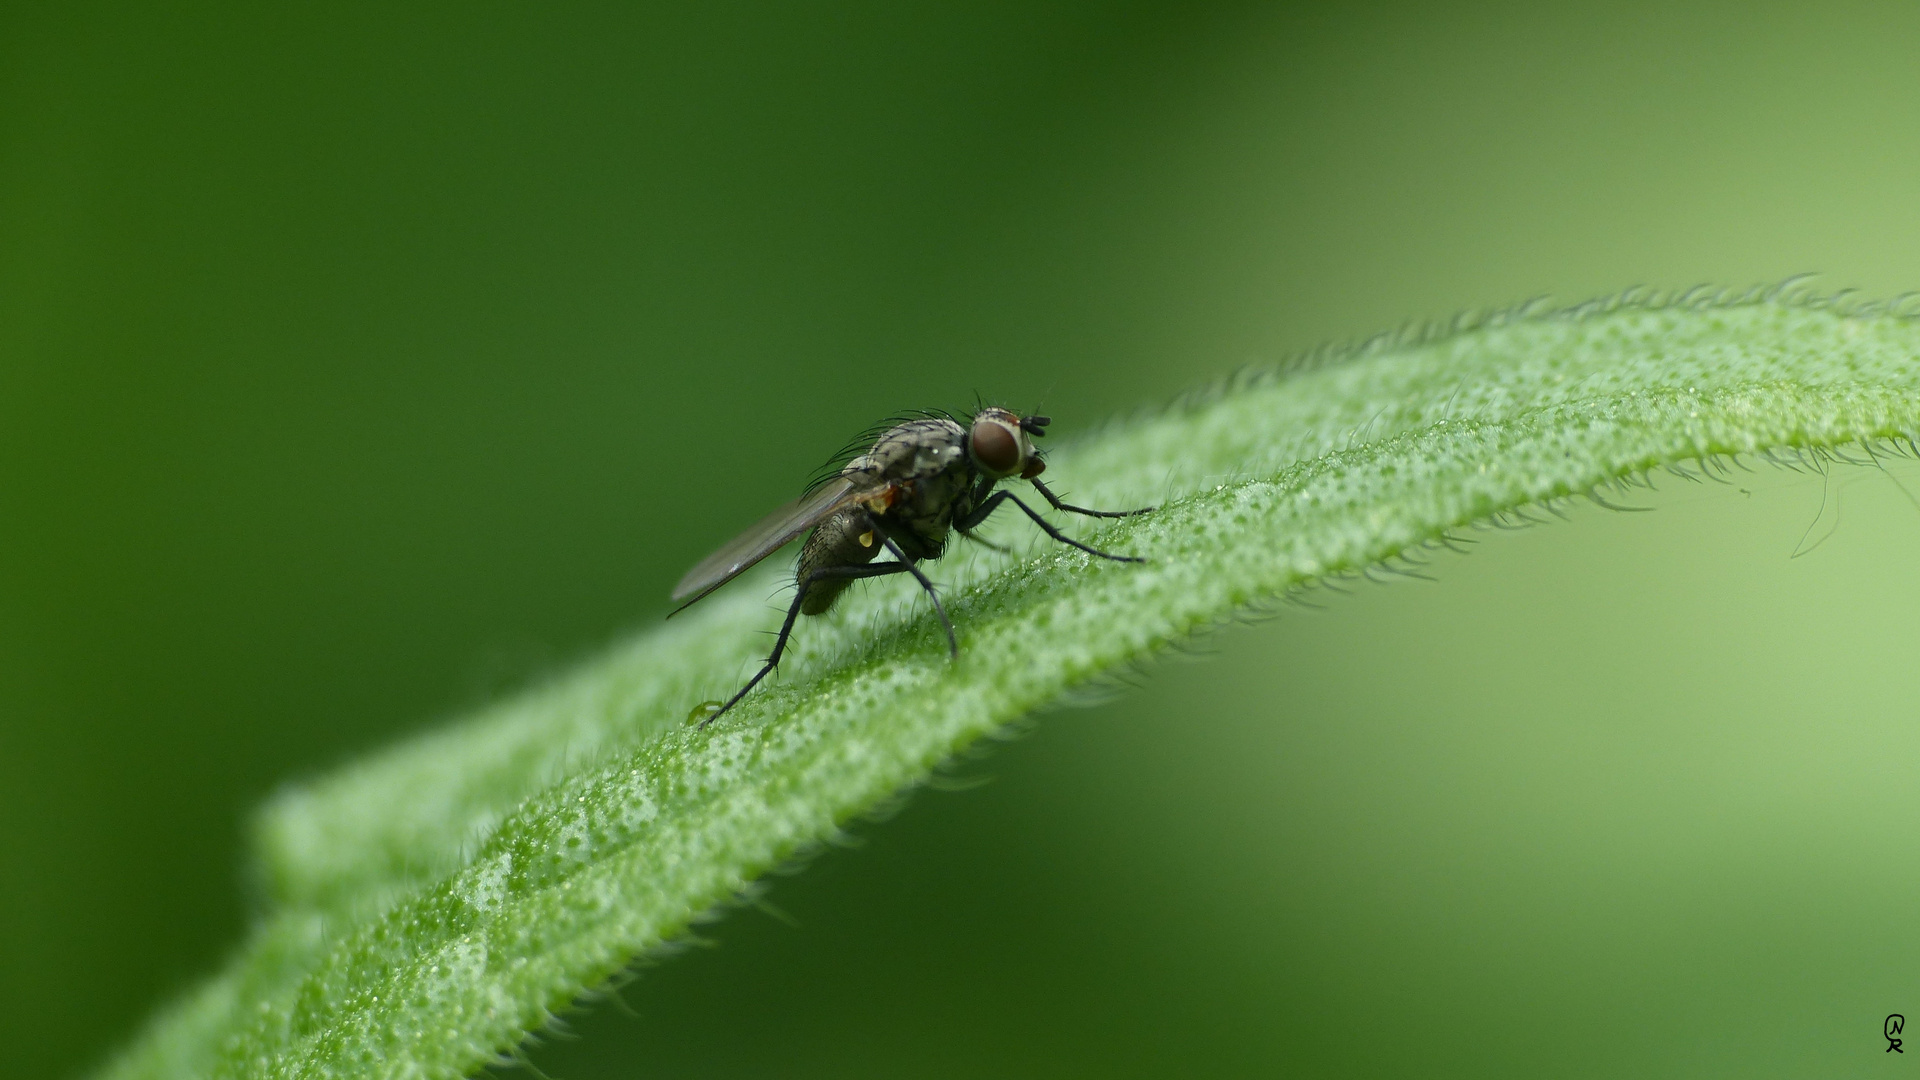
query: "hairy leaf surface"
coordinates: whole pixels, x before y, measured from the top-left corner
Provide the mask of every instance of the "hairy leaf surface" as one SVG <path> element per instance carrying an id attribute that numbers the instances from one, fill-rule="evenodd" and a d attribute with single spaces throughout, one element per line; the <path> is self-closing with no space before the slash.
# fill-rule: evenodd
<path id="1" fill-rule="evenodd" d="M 926 778 L 954 753 L 1080 683 L 1307 582 L 1376 565 L 1443 541 L 1451 530 L 1530 506 L 1609 493 L 1652 468 L 1689 462 L 1707 472 L 1774 459 L 1817 467 L 1827 455 L 1902 452 L 1920 432 L 1920 324 L 1881 312 L 1752 297 L 1645 305 L 1619 301 L 1542 315 L 1508 314 L 1436 339 L 1385 343 L 1229 383 L 1163 411 L 1114 423 L 1054 453 L 1047 478 L 1075 503 L 1111 508 L 1158 503 L 1159 513 L 1116 522 L 1061 521 L 1086 541 L 1151 559 L 1144 566 L 1107 563 L 1049 542 L 1011 513 L 992 532 L 1014 555 L 963 544 L 933 569 L 961 639 L 962 659 L 949 663 L 940 629 L 910 580 L 857 587 L 833 614 L 802 625 L 779 678 L 704 731 L 686 722 L 696 703 L 727 694 L 751 673 L 779 616 L 767 599 L 787 571 L 768 565 L 670 623 L 635 635 L 557 681 L 280 796 L 260 815 L 257 856 L 276 908 L 220 976 L 160 1018 L 106 1077 L 464 1077 L 509 1049 L 560 1009 L 879 802 Z"/>

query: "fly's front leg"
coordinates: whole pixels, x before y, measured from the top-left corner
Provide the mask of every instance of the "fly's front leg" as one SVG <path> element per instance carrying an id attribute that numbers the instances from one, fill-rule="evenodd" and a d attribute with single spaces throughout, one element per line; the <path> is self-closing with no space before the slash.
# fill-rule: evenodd
<path id="1" fill-rule="evenodd" d="M 905 570 L 913 575 L 928 595 L 945 631 L 949 642 L 951 659 L 958 660 L 957 639 L 953 627 L 946 614 L 933 584 L 905 554 L 892 538 L 882 533 L 881 540 L 889 552 L 904 565 Z"/>
<path id="2" fill-rule="evenodd" d="M 798 583 L 797 592 L 777 637 L 772 651 L 760 670 L 738 691 L 717 710 L 701 721 L 700 727 L 704 728 L 732 708 L 759 682 L 775 669 L 787 646 L 793 628 L 809 589 L 814 583 L 828 579 L 855 579 L 882 576 L 903 572 L 912 572 L 924 582 L 924 577 L 903 558 L 897 563 L 885 563 L 856 566 L 824 567 L 814 571 Z M 900 554 L 895 547 L 896 558 Z"/>
<path id="3" fill-rule="evenodd" d="M 1066 536 L 1037 512 L 1008 491 L 1001 491 L 994 494 L 981 504 L 961 522 L 956 522 L 955 527 L 964 530 L 972 529 L 981 523 L 1002 503 L 1008 501 L 1019 508 L 1039 527 L 1053 539 L 1090 554 L 1115 561 L 1128 562 L 1146 562 L 1144 558 L 1113 554 L 1099 550 Z M 1142 510 L 1101 516 L 1124 516 L 1128 514 L 1146 512 Z"/>
<path id="4" fill-rule="evenodd" d="M 1005 554 L 1014 554 L 1012 549 L 973 534 L 971 530 L 985 516 L 968 514 L 954 520 L 954 528 L 960 535 L 973 542 Z M 991 478 L 983 477 L 973 490 L 970 504 L 977 507 L 987 500 L 996 482 Z"/>
<path id="5" fill-rule="evenodd" d="M 1121 518 L 1148 513 L 1158 508 L 1152 506 L 1126 511 L 1097 511 L 1065 503 L 1059 499 L 1051 489 L 1036 477 L 1028 480 L 1043 496 L 1054 509 L 1099 518 Z"/>

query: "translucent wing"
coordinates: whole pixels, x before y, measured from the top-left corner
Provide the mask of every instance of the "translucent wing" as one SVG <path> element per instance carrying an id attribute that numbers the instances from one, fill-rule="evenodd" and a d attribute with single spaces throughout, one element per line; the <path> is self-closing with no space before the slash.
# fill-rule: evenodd
<path id="1" fill-rule="evenodd" d="M 859 488 L 849 479 L 838 477 L 773 512 L 689 570 L 671 593 L 674 601 L 685 600 L 682 609 L 707 595 L 836 512 L 860 498 L 873 495 L 872 487 Z"/>

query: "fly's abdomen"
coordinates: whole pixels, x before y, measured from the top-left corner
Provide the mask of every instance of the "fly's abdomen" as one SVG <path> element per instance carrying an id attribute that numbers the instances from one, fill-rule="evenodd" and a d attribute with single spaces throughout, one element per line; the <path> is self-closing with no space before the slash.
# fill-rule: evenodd
<path id="1" fill-rule="evenodd" d="M 866 512 L 857 508 L 852 508 L 831 516 L 812 531 L 803 545 L 797 570 L 797 580 L 805 591 L 800 610 L 804 615 L 817 615 L 827 612 L 851 582 L 848 578 L 827 577 L 808 580 L 815 572 L 824 568 L 859 566 L 871 562 L 883 545 Z"/>

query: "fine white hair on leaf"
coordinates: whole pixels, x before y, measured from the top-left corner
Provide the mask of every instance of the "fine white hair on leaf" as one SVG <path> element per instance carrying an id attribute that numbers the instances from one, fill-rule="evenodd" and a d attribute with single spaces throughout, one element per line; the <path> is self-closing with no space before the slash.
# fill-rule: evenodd
<path id="1" fill-rule="evenodd" d="M 680 941 L 694 923 L 740 904 L 756 878 L 853 840 L 847 826 L 992 738 L 1023 729 L 1036 709 L 1125 684 L 1155 654 L 1226 623 L 1426 571 L 1417 560 L 1427 550 L 1465 550 L 1475 529 L 1536 528 L 1582 502 L 1623 511 L 1656 482 L 1723 492 L 1738 470 L 1773 463 L 1819 475 L 1834 465 L 1912 455 L 1920 423 L 1920 326 L 1912 297 L 1877 304 L 1794 280 L 1756 289 L 1634 290 L 1564 309 L 1536 303 L 1472 313 L 1234 375 L 1164 408 L 1099 425 L 1057 413 L 1047 475 L 1091 507 L 1160 506 L 1152 515 L 1076 525 L 1073 536 L 1149 561 L 1119 566 L 1039 542 L 943 564 L 940 575 L 964 645 L 957 663 L 912 581 L 877 581 L 850 593 L 833 616 L 810 621 L 780 676 L 705 730 L 687 722 L 690 707 L 731 690 L 766 650 L 770 593 L 787 569 L 766 564 L 669 624 L 641 632 L 519 694 L 334 773 L 281 791 L 256 818 L 253 841 L 268 910 L 229 969 L 161 1016 L 103 1075 L 114 1078 L 376 1075 L 467 1076 L 550 1023 L 555 1010 Z"/>

